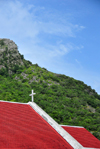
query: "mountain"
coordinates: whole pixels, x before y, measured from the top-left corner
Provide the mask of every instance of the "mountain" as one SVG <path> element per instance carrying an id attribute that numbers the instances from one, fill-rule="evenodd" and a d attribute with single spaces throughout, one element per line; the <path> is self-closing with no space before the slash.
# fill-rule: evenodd
<path id="1" fill-rule="evenodd" d="M 35 102 L 43 109 L 60 124 L 79 126 L 82 126 L 89 130 L 89 131 L 99 139 L 100 139 L 100 95 L 97 94 L 95 90 L 85 84 L 81 81 L 75 79 L 68 76 L 53 73 L 49 71 L 44 68 L 39 67 L 38 64 L 32 64 L 31 62 L 24 59 L 24 56 L 19 53 L 17 45 L 11 40 L 9 39 L 0 39 L 0 100 L 14 101 L 19 102 L 27 102 L 31 100 L 30 96 L 28 95 L 30 94 L 32 89 L 34 89 L 35 94 L 36 92 L 35 98 Z"/>

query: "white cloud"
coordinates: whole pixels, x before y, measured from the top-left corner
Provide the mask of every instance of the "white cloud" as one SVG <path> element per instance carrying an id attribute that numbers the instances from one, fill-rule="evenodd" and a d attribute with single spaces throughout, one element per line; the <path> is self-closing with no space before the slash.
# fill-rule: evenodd
<path id="1" fill-rule="evenodd" d="M 57 41 L 55 36 L 58 36 L 62 38 L 63 36 L 70 37 L 75 37 L 75 30 L 79 29 L 77 28 L 83 28 L 78 25 L 71 24 L 70 22 L 63 20 L 66 18 L 64 18 L 58 14 L 58 17 L 57 14 L 52 14 L 47 11 L 44 7 L 37 7 L 34 5 L 27 5 L 27 6 L 20 2 L 21 1 L 14 1 L 7 1 L 7 3 L 3 5 L 2 6 L 0 10 L 0 20 L 2 20 L 0 24 L 0 31 L 1 35 L 11 36 L 12 37 L 16 37 L 21 40 L 24 41 L 24 44 L 30 45 L 32 49 L 36 50 L 38 54 L 39 52 L 44 53 L 50 56 L 50 57 L 61 56 L 68 53 L 73 50 L 76 49 L 80 49 L 80 46 L 73 45 L 72 43 L 66 42 L 68 43 L 63 43 L 63 40 L 62 42 L 58 44 L 59 40 L 58 39 Z M 53 37 L 55 37 L 55 41 L 53 44 L 43 36 L 47 36 L 51 35 L 51 39 Z M 34 52 L 31 50 L 27 52 Z M 5 6 L 6 8 L 4 12 L 4 10 Z M 44 51 L 48 51 L 49 52 L 44 52 Z M 49 16 L 49 21 L 48 19 Z M 23 53 L 25 52 L 24 50 Z M 42 10 L 42 14 L 41 12 Z M 38 11 L 38 15 L 37 13 Z"/>
<path id="2" fill-rule="evenodd" d="M 83 68 L 81 62 L 79 60 L 75 59 L 75 60 L 81 70 Z"/>
<path id="3" fill-rule="evenodd" d="M 81 46 L 77 46 L 72 43 L 68 42 L 63 42 L 63 36 L 67 37 L 65 38 L 71 37 L 75 37 L 75 31 L 79 28 L 83 28 L 82 26 L 71 24 L 73 23 L 68 22 L 68 18 L 66 18 L 62 16 L 58 13 L 49 13 L 49 10 L 46 10 L 45 7 L 36 6 L 32 4 L 30 5 L 31 4 L 26 5 L 17 0 L 13 1 L 7 1 L 5 4 L 2 0 L 2 7 L 0 7 L 0 21 L 1 19 L 0 26 L 0 30 L 1 38 L 4 37 L 11 38 L 12 40 L 16 39 L 15 41 L 18 45 L 20 48 L 20 52 L 27 55 L 35 55 L 36 58 L 34 58 L 36 62 L 37 57 L 42 61 L 47 61 L 53 58 L 62 56 L 67 54 L 73 50 L 79 49 L 77 50 L 84 48 Z M 51 36 L 51 40 L 54 38 L 53 42 L 47 39 L 46 37 L 48 37 Z M 58 37 L 62 38 L 62 40 L 56 39 L 56 37 Z"/>
<path id="4" fill-rule="evenodd" d="M 39 29 L 45 33 L 56 35 L 60 36 L 75 37 L 72 26 L 70 25 L 63 24 L 59 23 L 61 24 L 57 24 L 57 22 L 41 22 L 40 27 L 42 29 Z"/>
<path id="5" fill-rule="evenodd" d="M 65 55 L 74 50 L 80 50 L 84 47 L 82 46 L 77 46 L 72 43 L 67 43 L 65 44 L 59 43 L 54 46 L 52 46 L 48 45 L 49 49 L 52 49 L 48 52 L 51 54 L 49 55 L 53 57 L 57 56 L 61 56 Z"/>
<path id="6" fill-rule="evenodd" d="M 83 26 L 80 26 L 81 29 L 85 29 L 87 27 Z"/>
<path id="7" fill-rule="evenodd" d="M 5 10 L 5 5 L 3 5 L 0 9 L 0 20 L 2 20 L 0 24 L 0 29 L 1 27 L 0 31 L 2 34 L 5 33 L 11 36 L 11 35 L 13 36 L 17 36 L 19 39 L 19 37 L 23 38 L 28 37 L 36 37 L 38 33 L 39 32 L 37 28 L 37 24 L 36 22 L 32 20 L 32 17 L 30 13 L 29 12 L 29 8 L 30 6 L 27 7 L 27 8 L 23 6 L 23 4 L 18 1 L 14 2 L 10 1 L 11 2 L 7 2 L 7 5 Z"/>
<path id="8" fill-rule="evenodd" d="M 35 38 L 41 33 L 45 33 L 49 34 L 62 36 L 75 37 L 75 32 L 73 32 L 79 28 L 83 29 L 83 26 L 74 25 L 67 21 L 63 21 L 63 17 L 56 14 L 56 16 L 52 14 L 50 15 L 44 7 L 35 7 L 34 5 L 30 5 L 30 4 L 26 6 L 19 1 L 7 1 L 7 3 L 1 3 L 3 4 L 1 8 L 0 9 L 0 20 L 2 20 L 0 24 L 0 26 L 3 30 L 0 32 L 5 32 L 11 35 L 19 35 L 23 38 L 24 37 Z M 39 15 L 37 13 L 38 11 Z M 58 19 L 58 20 L 56 19 L 57 17 Z M 49 16 L 49 21 L 48 19 Z M 41 14 L 43 13 L 43 15 Z M 41 12 L 42 10 L 42 13 Z"/>
<path id="9" fill-rule="evenodd" d="M 48 53 L 49 51 L 49 56 L 51 57 L 62 56 L 70 52 L 73 48 L 71 44 L 69 43 L 65 45 L 60 43 L 61 44 L 56 44 L 55 46 L 53 45 L 47 45 L 47 46 L 49 49 Z"/>
<path id="10" fill-rule="evenodd" d="M 78 31 L 82 30 L 86 28 L 87 27 L 83 26 L 76 24 L 77 25 L 72 25 L 75 30 Z"/>

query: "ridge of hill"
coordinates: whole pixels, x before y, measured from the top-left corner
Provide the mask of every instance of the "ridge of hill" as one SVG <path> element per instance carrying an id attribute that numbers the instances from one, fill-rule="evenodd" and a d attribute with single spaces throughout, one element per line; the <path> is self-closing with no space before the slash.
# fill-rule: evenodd
<path id="1" fill-rule="evenodd" d="M 17 46 L 14 42 L 9 39 L 0 39 L 0 100 L 14 101 L 21 102 L 26 102 L 30 101 L 29 93 L 30 94 L 32 88 L 36 93 L 35 98 L 35 102 L 60 124 L 69 125 L 83 126 L 99 139 L 100 139 L 100 95 L 97 94 L 95 90 L 85 84 L 81 81 L 75 79 L 68 76 L 53 73 L 49 71 L 44 68 L 39 67 L 38 64 L 33 64 L 29 61 L 25 60 L 23 55 L 22 55 L 18 52 L 18 48 Z"/>

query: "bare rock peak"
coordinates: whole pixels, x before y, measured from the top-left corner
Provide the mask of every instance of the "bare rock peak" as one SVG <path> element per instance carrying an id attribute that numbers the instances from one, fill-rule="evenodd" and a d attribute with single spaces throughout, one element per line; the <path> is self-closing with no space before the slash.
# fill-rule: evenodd
<path id="1" fill-rule="evenodd" d="M 6 71 L 10 74 L 12 74 L 15 69 L 17 69 L 18 65 L 19 67 L 23 65 L 24 65 L 23 59 L 21 54 L 19 53 L 18 48 L 14 41 L 9 39 L 3 38 L 1 39 L 0 37 L 0 71 L 2 68 L 6 69 Z"/>
<path id="2" fill-rule="evenodd" d="M 14 41 L 9 39 L 4 38 L 0 38 L 1 43 L 0 41 L 1 45 L 1 46 L 5 46 L 4 45 L 8 47 L 8 50 L 13 51 L 11 50 L 16 50 L 17 52 L 18 48 Z"/>

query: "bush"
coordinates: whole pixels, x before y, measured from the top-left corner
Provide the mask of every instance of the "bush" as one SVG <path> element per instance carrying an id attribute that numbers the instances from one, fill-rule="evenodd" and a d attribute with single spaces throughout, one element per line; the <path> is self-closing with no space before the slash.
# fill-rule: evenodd
<path id="1" fill-rule="evenodd" d="M 0 40 L 0 45 L 3 46 L 4 45 L 4 41 L 2 40 Z"/>

